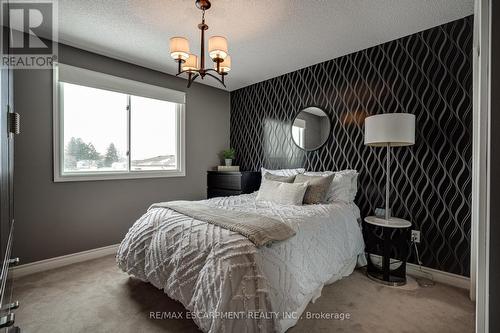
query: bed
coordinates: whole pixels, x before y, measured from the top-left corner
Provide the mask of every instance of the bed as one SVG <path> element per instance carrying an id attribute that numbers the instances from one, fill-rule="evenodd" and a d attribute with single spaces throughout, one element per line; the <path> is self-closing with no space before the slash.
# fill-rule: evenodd
<path id="1" fill-rule="evenodd" d="M 170 297 L 182 303 L 189 312 L 189 315 L 203 332 L 284 332 L 297 323 L 307 304 L 319 297 L 324 286 L 351 274 L 355 267 L 358 257 L 365 250 L 359 223 L 359 210 L 354 203 L 335 202 L 326 204 L 296 206 L 279 204 L 268 201 L 257 201 L 255 193 L 229 197 L 214 198 L 197 202 L 212 207 L 253 213 L 274 218 L 290 226 L 297 233 L 292 238 L 269 246 L 257 247 L 241 234 L 181 214 L 173 210 L 153 205 L 131 228 L 122 242 L 117 253 L 117 265 L 125 272 L 162 290 Z"/>

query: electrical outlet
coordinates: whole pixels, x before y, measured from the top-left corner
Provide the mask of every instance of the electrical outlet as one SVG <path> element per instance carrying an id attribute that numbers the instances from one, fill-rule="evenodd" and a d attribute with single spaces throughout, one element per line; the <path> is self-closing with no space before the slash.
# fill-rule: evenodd
<path id="1" fill-rule="evenodd" d="M 411 237 L 412 241 L 414 241 L 416 243 L 420 243 L 420 231 L 418 230 L 412 230 L 411 233 Z"/>
<path id="2" fill-rule="evenodd" d="M 376 208 L 375 210 L 375 214 L 377 217 L 384 218 L 385 216 L 385 208 Z M 391 210 L 389 210 L 389 213 L 391 213 Z"/>

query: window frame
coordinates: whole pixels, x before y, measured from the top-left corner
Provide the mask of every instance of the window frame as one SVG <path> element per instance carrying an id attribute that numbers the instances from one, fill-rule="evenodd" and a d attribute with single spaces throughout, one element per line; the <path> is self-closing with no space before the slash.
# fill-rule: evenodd
<path id="1" fill-rule="evenodd" d="M 171 170 L 163 170 L 137 171 L 131 170 L 131 156 L 130 152 L 131 144 L 131 109 L 127 106 L 127 145 L 128 153 L 127 160 L 129 169 L 126 171 L 116 171 L 78 172 L 64 173 L 64 141 L 64 112 L 63 108 L 64 104 L 62 99 L 65 93 L 60 93 L 64 86 L 59 83 L 67 81 L 60 81 L 59 64 L 54 64 L 53 75 L 53 156 L 54 170 L 53 178 L 54 182 L 90 181 L 105 180 L 141 179 L 152 178 L 185 177 L 185 103 L 173 102 L 176 103 L 176 135 L 177 139 L 176 152 L 177 169 Z M 148 96 L 131 92 L 126 92 L 126 86 L 136 87 L 136 91 L 146 91 L 150 89 L 160 93 L 164 89 L 165 95 L 174 94 L 180 95 L 184 98 L 185 93 L 172 90 L 165 88 L 89 70 L 63 64 L 68 70 L 73 70 L 77 73 L 90 77 L 95 76 L 97 80 L 101 79 L 115 82 L 120 86 L 115 89 L 111 86 L 107 85 L 97 84 L 95 86 L 80 84 L 88 87 L 128 94 L 128 104 L 130 107 L 130 95 L 138 96 L 148 98 L 153 98 L 171 102 L 168 98 L 160 98 L 147 94 Z"/>

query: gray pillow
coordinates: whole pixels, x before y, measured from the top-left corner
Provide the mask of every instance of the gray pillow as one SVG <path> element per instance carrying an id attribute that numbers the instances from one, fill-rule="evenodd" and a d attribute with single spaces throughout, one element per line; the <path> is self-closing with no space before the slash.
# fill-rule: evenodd
<path id="1" fill-rule="evenodd" d="M 276 181 L 286 183 L 293 183 L 295 179 L 296 176 L 295 175 L 289 176 L 282 176 L 276 175 L 269 173 L 265 173 L 264 178 L 266 179 L 264 180 Z"/>
<path id="2" fill-rule="evenodd" d="M 335 176 L 334 174 L 327 176 L 308 176 L 300 174 L 295 177 L 294 183 L 308 183 L 308 187 L 304 196 L 303 203 L 306 204 L 317 204 L 325 202 L 326 195 Z"/>
<path id="3" fill-rule="evenodd" d="M 267 169 L 262 167 L 261 170 L 262 175 L 269 173 L 276 175 L 283 176 L 291 176 L 306 172 L 304 168 L 288 169 L 276 169 L 278 170 Z"/>

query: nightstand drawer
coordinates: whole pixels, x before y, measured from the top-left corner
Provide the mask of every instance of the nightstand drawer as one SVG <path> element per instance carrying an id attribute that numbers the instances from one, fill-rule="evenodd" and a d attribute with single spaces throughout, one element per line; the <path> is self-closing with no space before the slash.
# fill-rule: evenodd
<path id="1" fill-rule="evenodd" d="M 209 188 L 207 191 L 207 194 L 208 198 L 219 197 L 225 197 L 229 196 L 240 195 L 241 193 L 241 191 L 235 190 L 229 190 L 213 188 Z"/>
<path id="2" fill-rule="evenodd" d="M 258 190 L 260 186 L 261 177 L 260 172 L 247 171 L 235 172 L 229 172 L 207 171 L 207 194 L 208 198 L 222 196 L 230 196 L 251 193 Z"/>
<path id="3" fill-rule="evenodd" d="M 209 173 L 207 177 L 207 184 L 208 188 L 213 188 L 231 190 L 241 191 L 241 174 L 237 173 L 238 174 L 218 174 L 214 173 L 214 174 Z"/>

